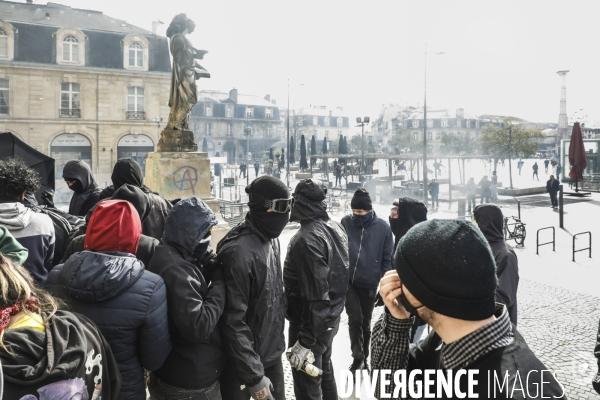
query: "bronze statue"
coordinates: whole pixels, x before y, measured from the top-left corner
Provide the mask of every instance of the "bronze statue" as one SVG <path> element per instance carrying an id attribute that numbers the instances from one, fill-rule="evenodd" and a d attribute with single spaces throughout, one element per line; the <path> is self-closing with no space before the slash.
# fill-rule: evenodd
<path id="1" fill-rule="evenodd" d="M 202 77 L 209 78 L 211 74 L 196 61 L 203 58 L 207 51 L 195 49 L 185 35 L 195 30 L 195 23 L 184 14 L 178 14 L 173 19 L 166 33 L 170 40 L 170 49 L 173 59 L 172 77 L 169 101 L 170 113 L 166 128 L 161 133 L 161 137 L 158 146 L 158 151 L 197 151 L 198 147 L 194 140 L 193 132 L 189 128 L 189 118 L 192 108 L 197 102 L 197 89 L 196 80 Z"/>

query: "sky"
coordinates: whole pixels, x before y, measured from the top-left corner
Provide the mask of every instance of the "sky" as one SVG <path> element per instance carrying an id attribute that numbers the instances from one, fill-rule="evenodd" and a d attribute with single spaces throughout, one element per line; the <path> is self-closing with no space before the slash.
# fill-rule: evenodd
<path id="1" fill-rule="evenodd" d="M 567 77 L 567 111 L 569 116 L 581 109 L 592 118 L 600 119 L 600 63 L 598 21 L 600 1 L 512 0 L 497 1 L 443 0 L 292 0 L 151 1 L 131 0 L 54 0 L 74 8 L 93 9 L 149 30 L 154 20 L 165 22 L 158 31 L 163 35 L 172 17 L 184 12 L 197 23 L 196 31 L 189 36 L 195 48 L 209 50 L 201 64 L 211 72 L 211 78 L 199 81 L 199 89 L 228 91 L 234 87 L 244 94 L 271 95 L 281 107 L 286 105 L 289 85 L 290 103 L 295 108 L 311 105 L 341 106 L 352 121 L 357 116 L 376 118 L 384 104 L 423 105 L 426 59 L 428 108 L 453 110 L 461 107 L 470 115 L 490 114 L 516 116 L 533 122 L 558 122 L 560 94 L 559 70 L 571 70 Z"/>

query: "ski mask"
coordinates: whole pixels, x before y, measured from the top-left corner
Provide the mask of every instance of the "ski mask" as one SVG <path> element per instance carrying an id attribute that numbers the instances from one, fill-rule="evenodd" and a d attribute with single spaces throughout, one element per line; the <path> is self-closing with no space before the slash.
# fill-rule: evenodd
<path id="1" fill-rule="evenodd" d="M 199 264 L 202 261 L 210 245 L 211 239 L 211 237 L 209 233 L 205 238 L 201 239 L 199 243 L 194 250 L 193 255 Z"/>
<path id="2" fill-rule="evenodd" d="M 75 180 L 75 183 L 70 186 L 69 185 L 69 189 L 73 191 L 78 194 L 81 194 L 84 190 L 81 181 L 77 180 Z"/>
<path id="3" fill-rule="evenodd" d="M 355 227 L 360 228 L 364 227 L 366 225 L 373 219 L 374 215 L 372 211 L 371 211 L 364 215 L 357 215 L 353 213 L 351 216 L 351 218 Z"/>
<path id="4" fill-rule="evenodd" d="M 268 212 L 265 204 L 267 200 L 284 199 L 288 199 L 290 195 L 286 185 L 280 180 L 271 176 L 261 176 L 248 185 L 245 190 L 249 195 L 250 200 L 248 204 L 250 208 L 250 217 L 256 228 L 265 236 L 270 239 L 275 239 L 279 236 L 289 221 L 289 211 L 281 213 L 277 212 Z"/>

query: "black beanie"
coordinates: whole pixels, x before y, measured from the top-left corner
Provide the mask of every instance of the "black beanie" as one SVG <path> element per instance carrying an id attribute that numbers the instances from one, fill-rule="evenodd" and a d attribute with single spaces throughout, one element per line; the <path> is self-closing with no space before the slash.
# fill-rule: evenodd
<path id="1" fill-rule="evenodd" d="M 495 292 L 497 283 L 495 262 L 490 248 L 484 236 L 472 223 L 466 221 L 434 219 L 417 224 L 407 232 L 400 241 L 394 257 L 394 264 L 402 282 L 415 298 L 419 302 L 433 311 L 446 316 L 464 320 L 476 321 L 486 319 L 495 313 Z"/>
<path id="2" fill-rule="evenodd" d="M 351 201 L 351 208 L 353 209 L 372 210 L 372 202 L 369 193 L 366 189 L 362 188 L 358 188 L 355 192 Z"/>
<path id="3" fill-rule="evenodd" d="M 299 182 L 296 187 L 294 193 L 296 195 L 300 195 L 306 198 L 307 200 L 315 202 L 320 202 L 326 199 L 327 189 L 325 185 L 319 180 L 313 179 L 304 179 Z"/>
<path id="4" fill-rule="evenodd" d="M 245 192 L 250 195 L 249 205 L 251 209 L 254 207 L 264 207 L 264 200 L 259 198 L 257 199 L 252 199 L 252 194 L 256 194 L 265 199 L 271 200 L 276 199 L 286 199 L 290 197 L 289 191 L 286 185 L 280 180 L 272 176 L 264 175 L 254 180 L 245 188 Z"/>
<path id="5" fill-rule="evenodd" d="M 143 222 L 146 217 L 147 217 L 151 210 L 150 202 L 148 198 L 144 192 L 138 187 L 131 184 L 123 184 L 120 188 L 116 190 L 111 198 L 116 199 L 125 200 L 131 203 L 138 212 L 141 221 Z"/>

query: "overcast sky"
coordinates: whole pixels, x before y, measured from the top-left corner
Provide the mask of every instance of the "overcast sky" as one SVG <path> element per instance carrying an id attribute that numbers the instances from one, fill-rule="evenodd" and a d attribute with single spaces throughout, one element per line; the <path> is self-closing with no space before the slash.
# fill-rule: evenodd
<path id="1" fill-rule="evenodd" d="M 488 114 L 511 115 L 538 122 L 558 122 L 560 81 L 556 72 L 563 69 L 572 71 L 567 76 L 567 107 L 569 116 L 581 108 L 594 119 L 600 119 L 598 20 L 600 0 L 487 1 L 445 0 L 432 1 L 278 0 L 165 1 L 117 0 L 54 0 L 73 7 L 99 10 L 108 15 L 150 30 L 152 21 L 159 19 L 165 23 L 159 32 L 163 35 L 174 14 L 184 12 L 198 24 L 190 38 L 195 47 L 209 51 L 202 63 L 211 73 L 212 79 L 200 81 L 199 88 L 227 90 L 235 87 L 242 93 L 263 95 L 269 93 L 281 105 L 285 105 L 289 78 L 292 105 L 320 104 L 332 107 L 342 106 L 351 118 L 367 115 L 375 119 L 384 104 L 423 105 L 425 45 L 428 50 L 427 65 L 428 103 L 431 107 L 453 109 L 463 107 L 466 113 L 474 115 Z"/>

